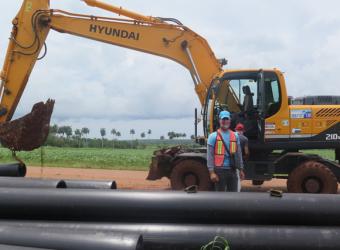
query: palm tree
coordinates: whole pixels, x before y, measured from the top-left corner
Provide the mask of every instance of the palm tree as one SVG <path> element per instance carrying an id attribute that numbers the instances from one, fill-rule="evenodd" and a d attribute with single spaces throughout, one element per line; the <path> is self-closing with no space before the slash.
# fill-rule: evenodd
<path id="1" fill-rule="evenodd" d="M 116 136 L 119 138 L 121 136 L 121 132 L 117 131 Z"/>
<path id="2" fill-rule="evenodd" d="M 166 138 L 163 136 L 164 135 L 160 136 L 160 140 L 164 140 Z"/>
<path id="3" fill-rule="evenodd" d="M 81 138 L 82 134 L 80 129 L 76 129 L 74 132 L 75 135 L 77 140 L 78 140 L 78 147 L 80 147 Z"/>
<path id="4" fill-rule="evenodd" d="M 84 136 L 85 140 L 85 145 L 87 145 L 87 135 L 88 135 L 90 131 L 87 127 L 83 127 L 81 130 L 81 134 L 86 136 Z"/>
<path id="5" fill-rule="evenodd" d="M 68 139 L 72 134 L 73 132 L 71 126 L 65 126 L 65 133 Z"/>
<path id="6" fill-rule="evenodd" d="M 115 137 L 117 134 L 117 133 L 116 129 L 112 129 L 111 132 L 111 133 L 113 137 L 112 144 L 114 149 L 114 141 Z"/>
<path id="7" fill-rule="evenodd" d="M 145 138 L 146 135 L 144 131 L 143 133 L 142 131 L 141 136 L 142 139 Z"/>
<path id="8" fill-rule="evenodd" d="M 147 133 L 148 135 L 149 140 L 152 133 L 152 130 L 150 128 Z"/>
<path id="9" fill-rule="evenodd" d="M 103 149 L 104 139 L 104 138 L 106 134 L 106 129 L 105 128 L 101 128 L 100 131 L 100 132 L 102 139 L 102 147 Z"/>
<path id="10" fill-rule="evenodd" d="M 130 135 L 132 135 L 132 140 L 135 134 L 135 130 L 134 129 L 130 129 Z"/>
<path id="11" fill-rule="evenodd" d="M 54 134 L 54 135 L 58 133 L 58 125 L 56 124 L 52 125 L 54 126 L 50 126 L 49 132 L 52 134 Z"/>

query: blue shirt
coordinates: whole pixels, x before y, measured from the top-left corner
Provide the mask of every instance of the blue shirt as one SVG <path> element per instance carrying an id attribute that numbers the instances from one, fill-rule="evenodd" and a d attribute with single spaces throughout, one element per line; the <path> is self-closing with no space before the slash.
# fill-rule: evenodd
<path id="1" fill-rule="evenodd" d="M 222 134 L 223 139 L 226 144 L 228 148 L 225 154 L 224 162 L 222 168 L 225 169 L 230 169 L 230 158 L 228 152 L 229 152 L 230 144 L 230 135 L 229 131 L 221 131 L 221 136 Z M 214 132 L 210 134 L 208 138 L 207 144 L 212 147 L 215 148 L 216 141 L 217 137 L 217 132 Z M 237 141 L 238 147 L 240 147 L 240 142 L 239 137 L 237 133 L 235 133 Z"/>

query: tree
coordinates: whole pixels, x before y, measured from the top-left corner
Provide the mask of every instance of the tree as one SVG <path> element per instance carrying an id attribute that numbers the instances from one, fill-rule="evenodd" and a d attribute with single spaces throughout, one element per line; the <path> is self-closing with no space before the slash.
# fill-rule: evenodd
<path id="1" fill-rule="evenodd" d="M 192 135 L 190 136 L 191 140 L 195 140 L 195 135 Z"/>
<path id="2" fill-rule="evenodd" d="M 58 125 L 56 124 L 52 125 L 54 126 L 50 126 L 49 132 L 52 134 L 54 134 L 54 135 L 58 133 Z"/>
<path id="3" fill-rule="evenodd" d="M 141 138 L 145 138 L 146 135 L 145 132 L 142 132 L 141 134 Z"/>
<path id="4" fill-rule="evenodd" d="M 68 139 L 73 133 L 71 126 L 65 126 L 65 133 Z"/>
<path id="5" fill-rule="evenodd" d="M 118 138 L 121 137 L 121 132 L 117 131 L 116 135 Z"/>
<path id="6" fill-rule="evenodd" d="M 81 133 L 85 135 L 88 135 L 90 131 L 87 127 L 83 127 L 81 130 Z"/>
<path id="7" fill-rule="evenodd" d="M 113 138 L 112 143 L 114 149 L 114 141 L 115 137 L 117 134 L 117 133 L 116 129 L 112 129 L 111 132 Z"/>
<path id="8" fill-rule="evenodd" d="M 132 139 L 135 134 L 135 130 L 134 129 L 130 129 L 130 134 L 132 137 Z"/>
<path id="9" fill-rule="evenodd" d="M 65 126 L 62 126 L 58 128 L 57 133 L 61 135 L 61 137 L 63 137 L 65 133 Z"/>
<path id="10" fill-rule="evenodd" d="M 85 139 L 85 143 L 87 147 L 87 135 L 88 135 L 90 131 L 87 127 L 83 127 L 81 130 L 82 135 L 86 135 L 84 137 Z"/>
<path id="11" fill-rule="evenodd" d="M 102 139 L 102 147 L 103 149 L 104 142 L 104 138 L 106 134 L 106 129 L 105 128 L 101 128 L 100 131 L 100 132 Z"/>
<path id="12" fill-rule="evenodd" d="M 111 132 L 111 133 L 113 136 L 114 137 L 117 133 L 116 129 L 112 129 Z"/>
<path id="13" fill-rule="evenodd" d="M 78 147 L 80 147 L 82 134 L 80 129 L 76 129 L 74 132 L 75 135 L 78 141 Z"/>
<path id="14" fill-rule="evenodd" d="M 152 130 L 150 129 L 149 128 L 147 133 L 148 135 L 149 140 L 152 133 Z"/>
<path id="15" fill-rule="evenodd" d="M 164 135 L 160 136 L 160 140 L 164 140 L 166 138 L 163 136 Z"/>

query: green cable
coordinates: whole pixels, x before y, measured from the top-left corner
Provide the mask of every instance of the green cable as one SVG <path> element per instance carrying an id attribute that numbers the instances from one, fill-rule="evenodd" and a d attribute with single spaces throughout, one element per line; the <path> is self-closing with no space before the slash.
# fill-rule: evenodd
<path id="1" fill-rule="evenodd" d="M 216 236 L 213 241 L 210 242 L 206 245 L 202 246 L 200 250 L 230 250 L 229 244 L 227 240 L 222 237 L 218 236 Z"/>

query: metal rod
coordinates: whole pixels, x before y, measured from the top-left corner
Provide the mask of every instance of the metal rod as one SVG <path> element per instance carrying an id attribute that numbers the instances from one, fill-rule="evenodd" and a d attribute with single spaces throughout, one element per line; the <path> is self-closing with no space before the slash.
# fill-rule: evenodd
<path id="1" fill-rule="evenodd" d="M 66 188 L 66 184 L 65 181 L 61 180 L 39 179 L 27 178 L 19 177 L 15 178 L 11 177 L 0 177 L 0 188 Z"/>
<path id="2" fill-rule="evenodd" d="M 197 143 L 197 133 L 198 119 L 197 108 L 195 108 L 195 140 Z"/>
<path id="3" fill-rule="evenodd" d="M 199 224 L 195 225 L 189 224 L 155 224 L 117 223 L 113 224 L 105 223 L 62 222 L 35 221 L 34 222 L 22 221 L 0 221 L 0 226 L 7 225 L 18 228 L 29 228 L 38 229 L 47 232 L 69 231 L 70 233 L 82 231 L 112 233 L 119 232 L 125 234 L 142 234 L 145 248 L 150 250 L 163 249 L 173 250 L 177 249 L 196 250 L 213 239 L 216 236 L 224 237 L 229 243 L 232 250 L 246 249 L 249 250 L 268 250 L 273 249 L 277 250 L 304 249 L 312 250 L 321 249 L 340 249 L 340 227 L 290 226 L 282 226 L 268 225 L 264 226 L 256 225 L 207 225 Z"/>
<path id="4" fill-rule="evenodd" d="M 95 7 L 102 9 L 127 17 L 137 20 L 149 22 L 164 23 L 161 20 L 150 16 L 145 16 L 138 13 L 123 9 L 122 7 L 117 7 L 98 0 L 83 0 L 86 4 L 90 6 Z"/>
<path id="5" fill-rule="evenodd" d="M 117 189 L 117 185 L 115 181 L 102 181 L 84 180 L 65 180 L 66 186 L 66 188 L 79 189 Z"/>
<path id="6" fill-rule="evenodd" d="M 308 225 L 325 225 L 340 226 L 340 196 L 324 194 L 284 194 L 282 198 L 272 197 L 266 193 L 231 193 L 209 192 L 189 193 L 169 191 L 165 192 L 119 191 L 102 190 L 30 189 L 0 188 L 0 219 L 33 219 L 92 221 L 121 222 L 151 222 L 217 224 L 271 224 Z"/>
<path id="7" fill-rule="evenodd" d="M 8 164 L 1 164 L 0 167 L 0 176 L 13 177 L 24 177 L 26 174 L 27 169 L 26 168 L 25 164 L 19 163 L 10 163 Z"/>
<path id="8" fill-rule="evenodd" d="M 29 228 L 0 225 L 0 244 L 5 244 L 29 247 L 60 249 L 81 250 L 79 249 L 88 250 L 104 250 L 108 249 L 115 250 L 138 250 L 143 249 L 143 239 L 140 235 L 130 234 L 124 234 L 116 232 L 105 233 L 101 232 L 78 230 L 71 232 L 68 230 L 47 230 L 35 227 Z"/>
<path id="9" fill-rule="evenodd" d="M 194 81 L 195 85 L 196 85 L 202 82 L 199 75 L 197 68 L 192 56 L 191 52 L 189 48 L 188 43 L 187 41 L 183 41 L 181 44 L 182 48 L 186 53 L 193 69 L 195 71 L 192 73 L 191 74 L 195 76 L 196 80 Z"/>

